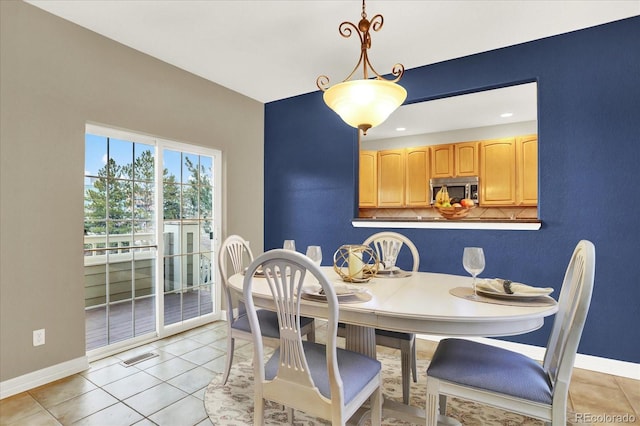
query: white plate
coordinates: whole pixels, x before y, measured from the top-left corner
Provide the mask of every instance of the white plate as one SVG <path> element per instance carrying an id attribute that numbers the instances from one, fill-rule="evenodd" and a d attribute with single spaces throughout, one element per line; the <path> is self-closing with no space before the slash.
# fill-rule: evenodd
<path id="1" fill-rule="evenodd" d="M 352 293 L 348 292 L 340 294 L 337 294 L 337 302 L 341 304 L 352 303 L 363 303 L 369 301 L 372 297 L 371 293 L 364 289 L 360 290 L 357 290 Z M 302 298 L 307 300 L 327 303 L 326 295 L 320 294 L 318 290 L 308 290 L 304 289 L 301 295 Z"/>
<path id="2" fill-rule="evenodd" d="M 323 301 L 326 301 L 326 295 L 318 292 L 311 292 L 303 291 L 304 295 L 311 299 L 315 299 Z M 352 293 L 348 293 L 336 294 L 338 300 L 352 297 L 358 293 L 354 292 L 350 292 Z"/>
<path id="3" fill-rule="evenodd" d="M 259 277 L 265 277 L 265 275 L 264 271 L 261 266 L 257 268 L 254 274 L 254 276 Z M 248 269 L 246 266 L 242 272 L 243 275 L 245 275 Z"/>
<path id="4" fill-rule="evenodd" d="M 337 284 L 335 289 L 337 298 L 340 299 L 350 298 L 359 294 L 367 292 L 366 288 Z M 302 292 L 310 298 L 326 301 L 326 294 L 320 293 L 321 289 L 316 286 L 310 286 L 312 287 L 302 289 Z"/>
<path id="5" fill-rule="evenodd" d="M 500 293 L 493 291 L 483 290 L 479 288 L 476 288 L 476 291 L 479 295 L 503 299 L 525 299 L 546 298 L 550 296 L 543 294 L 512 294 Z"/>

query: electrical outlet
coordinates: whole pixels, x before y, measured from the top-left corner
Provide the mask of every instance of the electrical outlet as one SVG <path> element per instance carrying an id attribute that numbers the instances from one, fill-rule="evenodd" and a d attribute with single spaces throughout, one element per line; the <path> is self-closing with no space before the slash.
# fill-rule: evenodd
<path id="1" fill-rule="evenodd" d="M 33 347 L 43 345 L 45 344 L 45 329 L 41 329 L 37 330 L 33 330 Z"/>

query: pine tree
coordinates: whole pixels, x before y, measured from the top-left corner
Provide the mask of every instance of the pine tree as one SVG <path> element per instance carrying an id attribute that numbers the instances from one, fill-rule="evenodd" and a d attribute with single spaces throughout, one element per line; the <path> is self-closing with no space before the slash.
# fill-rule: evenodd
<path id="1" fill-rule="evenodd" d="M 98 172 L 92 187 L 85 190 L 85 232 L 92 234 L 106 234 L 108 225 L 110 234 L 127 234 L 146 228 L 153 224 L 155 203 L 154 160 L 151 150 L 142 152 L 131 164 L 118 165 L 112 157 Z M 168 220 L 178 220 L 182 218 L 203 219 L 210 219 L 212 211 L 212 186 L 210 176 L 203 165 L 194 164 L 187 156 L 184 163 L 190 173 L 189 182 L 181 182 L 165 168 L 163 172 L 163 219 Z M 206 221 L 205 231 L 210 233 L 210 222 Z"/>

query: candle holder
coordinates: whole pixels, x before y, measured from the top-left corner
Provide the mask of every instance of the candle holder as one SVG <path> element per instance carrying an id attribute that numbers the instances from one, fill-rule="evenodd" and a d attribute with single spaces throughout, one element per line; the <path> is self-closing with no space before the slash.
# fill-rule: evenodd
<path id="1" fill-rule="evenodd" d="M 367 282 L 377 274 L 379 267 L 379 260 L 376 252 L 369 245 L 341 245 L 334 254 L 333 258 L 334 264 L 333 266 L 335 271 L 345 282 L 362 283 Z"/>

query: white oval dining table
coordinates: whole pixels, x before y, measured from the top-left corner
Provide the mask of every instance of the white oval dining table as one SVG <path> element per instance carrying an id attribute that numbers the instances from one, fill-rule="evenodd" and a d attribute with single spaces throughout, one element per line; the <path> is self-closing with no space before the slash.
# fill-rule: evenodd
<path id="1" fill-rule="evenodd" d="M 456 287 L 472 287 L 472 277 L 428 272 L 413 272 L 410 276 L 399 278 L 375 277 L 364 284 L 344 283 L 333 267 L 327 266 L 321 268 L 331 282 L 356 286 L 369 292 L 371 296 L 370 300 L 357 303 L 339 303 L 339 320 L 347 325 L 346 348 L 376 358 L 375 328 L 418 334 L 473 337 L 492 337 L 524 334 L 542 327 L 545 318 L 556 313 L 558 305 L 534 306 L 516 306 L 470 300 L 450 293 Z M 254 277 L 253 294 L 255 305 L 267 309 L 275 309 L 265 278 Z M 301 315 L 326 319 L 325 302 L 301 299 Z M 385 399 L 384 411 L 390 410 L 411 422 L 422 417 L 422 413 Z M 235 274 L 228 279 L 231 289 L 242 297 L 244 274 Z M 312 287 L 315 280 L 308 276 L 305 282 Z M 456 424 L 456 422 L 442 418 L 442 424 Z"/>

